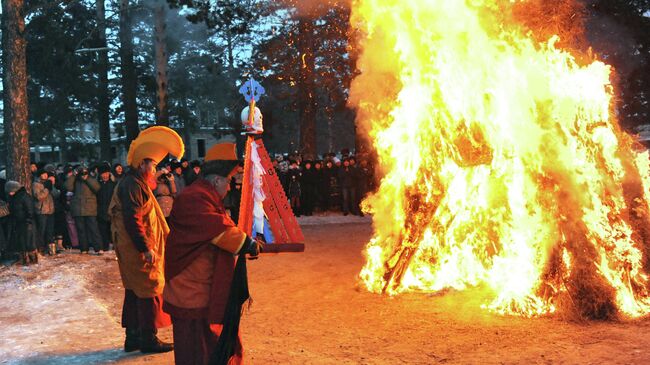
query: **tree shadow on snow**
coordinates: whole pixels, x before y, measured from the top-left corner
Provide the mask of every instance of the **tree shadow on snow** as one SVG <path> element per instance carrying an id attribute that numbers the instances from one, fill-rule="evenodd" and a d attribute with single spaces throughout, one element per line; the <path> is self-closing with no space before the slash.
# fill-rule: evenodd
<path id="1" fill-rule="evenodd" d="M 145 355 L 137 351 L 130 353 L 126 353 L 120 348 L 107 349 L 89 352 L 69 353 L 43 353 L 30 357 L 14 361 L 10 361 L 9 364 L 32 365 L 47 365 L 100 364 L 119 364 L 123 360 L 130 359 Z"/>

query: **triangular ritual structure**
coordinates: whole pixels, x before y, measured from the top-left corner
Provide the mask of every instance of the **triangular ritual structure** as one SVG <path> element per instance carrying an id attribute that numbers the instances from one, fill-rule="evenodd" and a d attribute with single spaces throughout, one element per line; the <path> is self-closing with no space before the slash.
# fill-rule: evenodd
<path id="1" fill-rule="evenodd" d="M 249 130 L 245 152 L 244 173 L 238 227 L 254 238 L 253 231 L 255 203 L 255 187 L 254 164 L 253 157 L 258 158 L 263 172 L 261 176 L 261 190 L 266 198 L 262 202 L 264 214 L 274 238 L 273 242 L 265 244 L 262 251 L 267 253 L 274 252 L 304 252 L 304 237 L 268 154 L 261 139 L 261 131 Z M 256 124 L 253 120 L 255 112 L 255 102 L 265 91 L 255 80 L 251 79 L 243 85 L 240 91 L 249 103 L 249 115 L 248 126 L 256 126 L 261 129 L 261 120 Z"/>
<path id="2" fill-rule="evenodd" d="M 251 150 L 255 147 L 264 171 L 262 178 L 262 190 L 265 196 L 263 203 L 264 212 L 275 241 L 264 245 L 263 252 L 304 252 L 304 237 L 281 184 L 260 136 L 249 135 L 247 138 L 242 195 L 238 225 L 243 230 L 252 237 L 253 223 L 254 198 L 253 173 L 253 162 L 251 158 Z"/>

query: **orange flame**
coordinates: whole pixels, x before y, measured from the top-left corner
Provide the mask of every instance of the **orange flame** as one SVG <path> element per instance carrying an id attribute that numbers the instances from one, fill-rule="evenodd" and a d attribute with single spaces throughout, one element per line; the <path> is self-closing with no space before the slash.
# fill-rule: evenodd
<path id="1" fill-rule="evenodd" d="M 596 60 L 581 66 L 571 54 L 556 47 L 557 36 L 540 45 L 512 18 L 512 2 L 493 0 L 461 1 L 437 0 L 357 0 L 352 9 L 352 22 L 365 36 L 358 41 L 360 75 L 352 82 L 351 103 L 357 107 L 359 126 L 367 128 L 385 174 L 378 192 L 364 202 L 364 209 L 373 214 L 375 233 L 366 250 L 367 261 L 359 276 L 370 291 L 395 294 L 407 291 L 438 291 L 448 288 L 460 290 L 472 287 L 484 288 L 492 300 L 485 305 L 496 312 L 531 316 L 554 312 L 562 296 L 569 296 L 580 312 L 598 316 L 611 305 L 614 311 L 634 318 L 649 313 L 648 278 L 644 267 L 648 238 L 638 227 L 647 225 L 650 167 L 647 153 L 633 152 L 633 140 L 622 132 L 610 113 L 613 93 L 609 66 Z M 585 309 L 599 299 L 596 309 Z"/>

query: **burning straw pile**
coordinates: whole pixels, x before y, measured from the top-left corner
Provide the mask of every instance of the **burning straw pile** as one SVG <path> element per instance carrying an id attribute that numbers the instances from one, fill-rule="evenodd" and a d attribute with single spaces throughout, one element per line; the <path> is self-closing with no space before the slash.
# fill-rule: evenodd
<path id="1" fill-rule="evenodd" d="M 535 316 L 560 311 L 590 318 L 640 317 L 649 313 L 648 276 L 650 169 L 648 154 L 635 151 L 632 139 L 621 131 L 613 115 L 611 67 L 585 54 L 577 57 L 558 46 L 559 37 L 537 37 L 522 21 L 521 3 L 502 0 L 462 1 L 434 0 L 357 0 L 352 7 L 352 24 L 361 32 L 358 43 L 360 76 L 354 80 L 350 99 L 357 108 L 360 125 L 367 128 L 385 174 L 378 192 L 364 203 L 374 215 L 375 234 L 367 247 L 367 262 L 360 275 L 369 290 L 382 293 L 478 288 L 490 298 L 484 306 L 499 313 Z"/>

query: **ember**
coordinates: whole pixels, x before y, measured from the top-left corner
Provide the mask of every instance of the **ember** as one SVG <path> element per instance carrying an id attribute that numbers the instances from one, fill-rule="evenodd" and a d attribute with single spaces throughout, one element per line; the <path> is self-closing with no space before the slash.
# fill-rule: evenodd
<path id="1" fill-rule="evenodd" d="M 484 306 L 499 313 L 535 316 L 561 310 L 592 318 L 641 317 L 650 311 L 647 258 L 650 239 L 647 214 L 650 188 L 648 152 L 634 152 L 634 141 L 620 129 L 612 113 L 611 67 L 597 60 L 579 63 L 572 54 L 557 47 L 558 36 L 539 43 L 512 15 L 517 2 L 492 0 L 478 1 L 416 0 L 356 0 L 351 21 L 361 28 L 359 67 L 361 74 L 353 82 L 350 101 L 357 107 L 360 126 L 366 125 L 385 175 L 377 193 L 364 202 L 365 209 L 374 214 L 375 233 L 366 249 L 367 261 L 359 276 L 371 292 L 397 294 L 407 291 L 435 292 L 448 288 L 462 290 L 475 287 L 490 298 Z"/>

